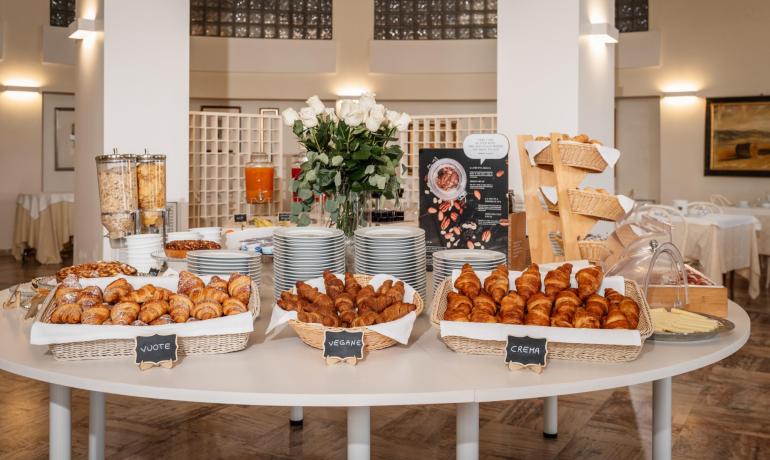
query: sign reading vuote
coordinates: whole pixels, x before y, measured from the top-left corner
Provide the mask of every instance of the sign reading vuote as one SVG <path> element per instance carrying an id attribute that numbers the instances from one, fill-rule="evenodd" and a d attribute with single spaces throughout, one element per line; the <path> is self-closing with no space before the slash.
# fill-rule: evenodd
<path id="1" fill-rule="evenodd" d="M 511 370 L 515 369 L 528 368 L 537 373 L 541 373 L 543 369 L 547 364 L 547 339 L 543 338 L 517 337 L 508 335 L 505 353 L 505 361 Z"/>
<path id="2" fill-rule="evenodd" d="M 351 364 L 356 364 L 357 360 L 363 359 L 364 355 L 364 331 L 353 332 L 324 330 L 323 355 L 326 359 L 328 365 L 342 361 Z"/>
<path id="3" fill-rule="evenodd" d="M 136 356 L 135 363 L 138 364 L 141 370 L 145 370 L 155 366 L 160 366 L 166 368 L 171 368 L 178 357 L 177 354 L 178 347 L 177 342 L 177 337 L 175 334 L 167 335 L 160 335 L 156 334 L 151 336 L 138 336 L 135 340 L 135 352 Z"/>

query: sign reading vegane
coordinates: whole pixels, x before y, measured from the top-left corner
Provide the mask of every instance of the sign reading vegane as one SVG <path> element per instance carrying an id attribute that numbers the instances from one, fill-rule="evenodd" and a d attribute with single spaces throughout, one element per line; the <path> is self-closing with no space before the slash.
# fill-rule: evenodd
<path id="1" fill-rule="evenodd" d="M 505 353 L 505 362 L 511 370 L 527 368 L 537 373 L 541 373 L 543 369 L 547 364 L 547 356 L 548 352 L 547 345 L 547 339 L 543 338 L 519 337 L 509 335 L 507 339 Z"/>
<path id="2" fill-rule="evenodd" d="M 323 342 L 323 355 L 326 359 L 327 364 L 332 364 L 342 362 L 355 365 L 357 361 L 363 359 L 364 355 L 364 331 L 351 332 L 342 330 L 337 331 L 325 330 Z"/>
<path id="3" fill-rule="evenodd" d="M 139 336 L 135 338 L 135 363 L 138 364 L 141 370 L 145 370 L 156 366 L 160 366 L 166 368 L 171 368 L 178 358 L 177 354 L 178 348 L 176 334 L 166 335 L 160 335 L 156 334 L 151 336 Z"/>

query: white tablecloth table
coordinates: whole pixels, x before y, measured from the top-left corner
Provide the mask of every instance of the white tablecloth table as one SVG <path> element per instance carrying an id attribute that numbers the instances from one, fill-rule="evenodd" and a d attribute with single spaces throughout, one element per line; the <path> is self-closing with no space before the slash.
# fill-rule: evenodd
<path id="1" fill-rule="evenodd" d="M 73 213 L 74 193 L 40 193 L 38 194 L 19 194 L 17 198 L 12 253 L 17 260 L 21 260 L 25 248 L 36 248 L 36 260 L 42 264 L 50 264 L 61 263 L 60 251 L 73 234 Z"/>
<path id="2" fill-rule="evenodd" d="M 758 251 L 760 255 L 765 255 L 770 256 L 770 208 L 754 207 L 745 208 L 737 207 L 724 207 L 723 209 L 725 213 L 736 215 L 750 215 L 755 217 L 760 223 L 762 228 L 758 233 Z"/>
<path id="3" fill-rule="evenodd" d="M 749 280 L 749 294 L 751 298 L 758 298 L 760 290 L 760 270 L 757 233 L 761 228 L 761 224 L 755 217 L 747 215 L 721 214 L 711 214 L 703 216 L 686 216 L 688 231 L 686 248 L 684 250 L 684 256 L 689 259 L 699 260 L 703 268 L 703 273 L 716 282 L 720 282 L 722 274 L 734 271 Z M 682 232 L 682 227 L 675 227 L 674 232 Z M 674 240 L 680 240 L 678 234 Z"/>

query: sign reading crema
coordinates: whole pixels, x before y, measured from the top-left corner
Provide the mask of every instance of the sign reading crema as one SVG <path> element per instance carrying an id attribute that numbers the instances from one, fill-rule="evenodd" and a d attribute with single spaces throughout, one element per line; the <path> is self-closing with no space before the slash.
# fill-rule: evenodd
<path id="1" fill-rule="evenodd" d="M 355 365 L 359 359 L 363 359 L 364 355 L 364 331 L 351 332 L 342 330 L 336 331 L 324 330 L 323 355 L 326 359 L 327 364 L 332 364 L 342 362 Z"/>
<path id="2" fill-rule="evenodd" d="M 178 358 L 177 353 L 178 348 L 177 341 L 177 337 L 175 334 L 167 335 L 160 335 L 156 334 L 151 336 L 139 336 L 135 338 L 135 363 L 138 364 L 141 370 L 145 370 L 156 366 L 160 366 L 166 368 L 171 368 Z"/>
<path id="3" fill-rule="evenodd" d="M 517 337 L 508 335 L 505 353 L 505 362 L 511 370 L 527 368 L 537 373 L 541 373 L 543 369 L 547 364 L 547 339 L 543 338 Z"/>

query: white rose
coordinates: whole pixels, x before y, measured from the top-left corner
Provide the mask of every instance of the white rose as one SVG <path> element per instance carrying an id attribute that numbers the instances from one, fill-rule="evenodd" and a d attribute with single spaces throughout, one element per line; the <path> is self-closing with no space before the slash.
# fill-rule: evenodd
<path id="1" fill-rule="evenodd" d="M 324 112 L 325 106 L 318 96 L 314 95 L 314 96 L 310 97 L 306 102 L 314 111 L 317 116 Z"/>
<path id="2" fill-rule="evenodd" d="M 360 96 L 358 103 L 358 107 L 364 114 L 368 113 L 371 108 L 376 104 L 375 98 L 375 94 L 370 92 L 366 92 Z"/>
<path id="3" fill-rule="evenodd" d="M 353 127 L 359 126 L 364 120 L 365 116 L 363 111 L 359 110 L 354 110 L 347 115 L 344 119 L 345 122 L 348 126 Z"/>
<path id="4" fill-rule="evenodd" d="M 377 132 L 382 124 L 384 120 L 384 115 L 374 110 L 372 110 L 367 118 L 365 123 L 368 130 L 372 132 Z"/>
<path id="5" fill-rule="evenodd" d="M 318 125 L 318 121 L 317 116 L 313 108 L 309 107 L 305 107 L 300 110 L 299 115 L 305 128 L 310 128 L 314 127 Z"/>
<path id="6" fill-rule="evenodd" d="M 349 114 L 355 110 L 357 103 L 351 100 L 342 100 L 339 104 L 339 108 L 337 112 L 338 119 L 345 119 Z"/>
<path id="7" fill-rule="evenodd" d="M 386 113 L 386 118 L 388 122 L 391 127 L 395 127 L 401 114 L 399 112 L 392 110 L 387 110 Z"/>
<path id="8" fill-rule="evenodd" d="M 407 131 L 411 122 L 411 117 L 406 113 L 402 113 L 398 119 L 396 123 L 397 129 L 402 132 Z"/>
<path id="9" fill-rule="evenodd" d="M 285 124 L 288 126 L 293 126 L 294 122 L 298 120 L 300 117 L 299 113 L 295 109 L 291 108 L 287 108 L 282 112 L 282 116 Z"/>
<path id="10" fill-rule="evenodd" d="M 338 120 L 336 113 L 334 108 L 325 108 L 324 112 L 325 112 L 328 117 L 331 121 L 336 123 Z"/>

